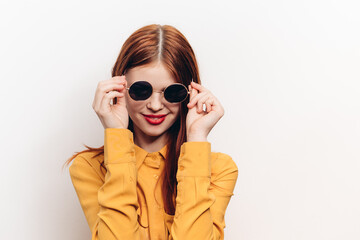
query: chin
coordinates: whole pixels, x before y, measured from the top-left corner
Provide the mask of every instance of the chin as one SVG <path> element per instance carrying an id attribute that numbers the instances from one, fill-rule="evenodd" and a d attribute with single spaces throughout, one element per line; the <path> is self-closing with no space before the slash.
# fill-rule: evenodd
<path id="1" fill-rule="evenodd" d="M 154 127 L 150 126 L 149 128 L 147 125 L 146 129 L 142 128 L 139 128 L 139 130 L 141 130 L 144 134 L 148 136 L 157 137 L 162 135 L 167 132 L 167 131 L 170 127 L 170 126 L 165 129 L 166 128 L 161 127 L 160 128 L 158 127 Z"/>
<path id="2" fill-rule="evenodd" d="M 163 131 L 161 132 L 144 132 L 145 134 L 152 137 L 156 137 L 160 136 L 166 132 Z"/>

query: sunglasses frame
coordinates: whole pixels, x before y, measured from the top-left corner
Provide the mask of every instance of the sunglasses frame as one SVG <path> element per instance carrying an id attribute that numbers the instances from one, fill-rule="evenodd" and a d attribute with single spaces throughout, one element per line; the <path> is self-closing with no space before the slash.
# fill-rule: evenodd
<path id="1" fill-rule="evenodd" d="M 148 83 L 151 87 L 151 95 L 147 98 L 143 100 L 136 100 L 134 99 L 130 96 L 134 101 L 142 101 L 146 100 L 151 97 L 154 92 L 162 93 L 164 98 L 167 102 L 175 104 L 180 103 L 181 103 L 186 100 L 187 97 L 189 96 L 190 92 L 186 86 L 184 84 L 180 83 L 174 83 L 167 86 L 164 90 L 160 91 L 154 91 L 153 86 L 147 81 L 141 80 L 133 83 L 127 88 L 125 89 L 129 91 L 133 84 L 140 82 L 144 82 Z M 166 99 L 164 94 L 168 87 L 172 86 L 175 85 L 179 85 L 183 86 L 186 90 L 187 94 L 183 101 L 177 102 L 170 102 Z"/>

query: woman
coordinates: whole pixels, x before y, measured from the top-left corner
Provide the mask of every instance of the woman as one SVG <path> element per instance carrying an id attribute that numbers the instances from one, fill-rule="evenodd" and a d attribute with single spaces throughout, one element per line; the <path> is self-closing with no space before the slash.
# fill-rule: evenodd
<path id="1" fill-rule="evenodd" d="M 117 239 L 171 239 L 190 240 L 224 239 L 224 213 L 233 193 L 238 173 L 237 166 L 229 155 L 211 151 L 211 145 L 207 140 L 208 134 L 224 113 L 223 107 L 214 95 L 200 83 L 199 72 L 194 52 L 186 39 L 178 30 L 171 26 L 154 24 L 140 28 L 125 41 L 113 69 L 111 79 L 99 82 L 92 105 L 104 128 L 104 146 L 99 148 L 90 148 L 74 155 L 67 162 L 74 160 L 69 169 L 72 182 L 92 233 L 92 239 L 108 240 Z"/>

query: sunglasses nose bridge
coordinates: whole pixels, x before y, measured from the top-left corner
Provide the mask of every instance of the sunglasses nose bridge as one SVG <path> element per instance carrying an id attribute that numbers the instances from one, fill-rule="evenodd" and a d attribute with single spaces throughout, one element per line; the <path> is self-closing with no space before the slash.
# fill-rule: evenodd
<path id="1" fill-rule="evenodd" d="M 164 93 L 164 90 L 160 91 L 157 91 L 153 89 L 152 92 L 155 93 Z"/>
<path id="2" fill-rule="evenodd" d="M 155 91 L 153 90 L 151 95 L 150 98 L 155 98 L 155 100 L 159 100 L 157 101 L 161 102 L 164 100 L 165 100 L 164 91 Z M 159 96 L 156 96 L 157 95 Z"/>
<path id="3" fill-rule="evenodd" d="M 158 93 L 159 95 L 159 102 L 166 101 L 164 93 L 165 92 L 165 88 L 164 90 L 157 91 L 153 89 L 152 88 L 152 93 L 150 97 L 148 98 L 153 98 L 153 96 L 157 94 L 154 93 Z"/>
<path id="4" fill-rule="evenodd" d="M 155 111 L 157 111 L 161 109 L 164 105 L 163 101 L 165 101 L 165 100 L 162 93 L 164 93 L 161 91 L 153 91 L 151 95 L 147 100 L 148 101 L 147 106 Z M 156 94 L 157 93 L 159 94 Z"/>

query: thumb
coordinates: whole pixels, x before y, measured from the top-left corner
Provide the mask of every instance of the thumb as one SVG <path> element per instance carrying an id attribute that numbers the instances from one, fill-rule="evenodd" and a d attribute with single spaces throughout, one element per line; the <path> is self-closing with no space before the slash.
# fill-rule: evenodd
<path id="1" fill-rule="evenodd" d="M 127 81 L 125 81 L 124 86 L 124 88 L 120 91 L 119 92 L 123 94 L 121 97 L 117 97 L 117 100 L 118 104 L 123 105 L 121 106 L 125 106 L 126 105 L 125 96 L 127 93 Z"/>
<path id="2" fill-rule="evenodd" d="M 125 79 L 125 81 L 123 85 L 125 87 L 121 90 L 115 90 L 118 92 L 122 94 L 122 96 L 115 97 L 113 100 L 114 102 L 114 104 L 118 104 L 122 106 L 126 104 L 125 99 L 125 95 L 127 92 L 127 82 L 125 78 L 125 75 L 121 75 L 123 76 L 119 76 Z"/>
<path id="3" fill-rule="evenodd" d="M 190 103 L 198 93 L 199 92 L 195 89 L 190 85 L 189 84 L 190 98 Z"/>

